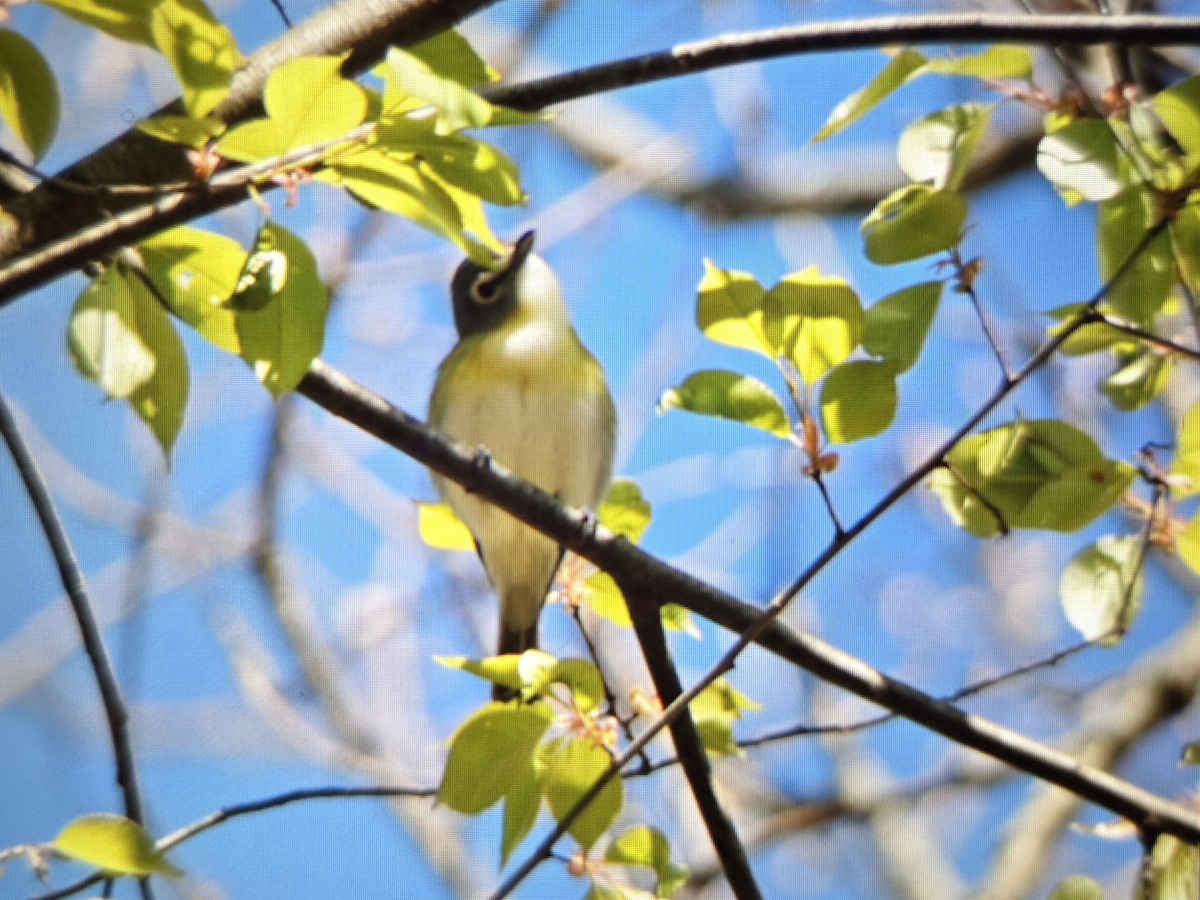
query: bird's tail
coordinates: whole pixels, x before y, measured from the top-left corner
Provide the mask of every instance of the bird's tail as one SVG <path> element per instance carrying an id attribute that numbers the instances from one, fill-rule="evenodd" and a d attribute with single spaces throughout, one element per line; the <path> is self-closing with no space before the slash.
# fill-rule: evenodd
<path id="1" fill-rule="evenodd" d="M 498 654 L 520 654 L 527 650 L 537 648 L 538 640 L 538 624 L 536 620 L 531 626 L 523 629 L 510 627 L 501 619 L 499 629 Z M 495 684 L 492 691 L 492 700 L 498 702 L 506 702 L 519 697 L 519 692 L 503 685 Z"/>

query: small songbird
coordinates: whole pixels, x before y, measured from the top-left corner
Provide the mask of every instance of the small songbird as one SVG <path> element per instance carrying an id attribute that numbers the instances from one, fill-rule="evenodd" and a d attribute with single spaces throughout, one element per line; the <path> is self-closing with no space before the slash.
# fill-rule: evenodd
<path id="1" fill-rule="evenodd" d="M 467 446 L 484 448 L 500 464 L 572 506 L 595 509 L 610 483 L 616 435 L 616 413 L 602 366 L 580 340 L 571 323 L 557 277 L 543 258 L 533 253 L 534 232 L 526 232 L 493 269 L 466 259 L 456 270 L 450 287 L 458 342 L 439 367 L 430 402 L 430 424 Z M 499 654 L 515 654 L 536 647 L 539 615 L 564 553 L 558 544 L 436 473 L 433 480 L 440 495 L 469 529 L 500 602 Z M 498 688 L 492 694 L 497 699 L 508 699 L 513 692 Z"/>

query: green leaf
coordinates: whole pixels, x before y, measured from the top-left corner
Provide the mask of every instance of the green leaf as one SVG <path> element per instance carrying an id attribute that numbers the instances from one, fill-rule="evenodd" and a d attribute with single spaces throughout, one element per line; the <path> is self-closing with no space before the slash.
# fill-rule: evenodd
<path id="1" fill-rule="evenodd" d="M 790 439 L 792 435 L 786 412 L 781 402 L 766 384 L 754 378 L 725 370 L 705 370 L 693 374 L 677 387 L 666 391 L 660 399 L 658 407 L 660 413 L 676 408 L 704 415 L 732 420 L 763 430 L 783 439 Z"/>
<path id="2" fill-rule="evenodd" d="M 558 661 L 548 670 L 544 678 L 546 688 L 553 684 L 561 684 L 569 689 L 579 710 L 584 713 L 589 713 L 595 710 L 606 700 L 602 674 L 595 664 L 585 659 L 571 658 Z"/>
<path id="3" fill-rule="evenodd" d="M 1038 145 L 1037 167 L 1069 204 L 1073 204 L 1083 200 L 1097 202 L 1111 199 L 1119 194 L 1128 186 L 1129 180 L 1124 170 L 1122 151 L 1110 125 L 1106 121 L 1094 119 L 1080 119 L 1066 125 L 1043 138 Z"/>
<path id="4" fill-rule="evenodd" d="M 861 224 L 867 257 L 879 265 L 890 265 L 919 259 L 954 247 L 961 241 L 967 212 L 965 203 L 960 195 L 951 191 L 938 191 L 927 185 L 915 184 L 898 189 L 878 204 Z"/>
<path id="5" fill-rule="evenodd" d="M 357 154 L 331 167 L 339 183 L 359 199 L 373 207 L 380 208 L 404 217 L 433 232 L 449 239 L 461 248 L 467 248 L 463 219 L 455 200 L 443 187 L 422 172 L 418 161 L 400 159 L 384 152 L 369 151 Z"/>
<path id="6" fill-rule="evenodd" d="M 439 550 L 475 552 L 476 547 L 473 536 L 465 524 L 455 514 L 448 504 L 432 504 L 420 503 L 418 507 L 418 526 L 419 536 L 426 545 Z"/>
<path id="7" fill-rule="evenodd" d="M 900 167 L 912 181 L 926 183 L 939 190 L 945 189 L 958 190 L 968 171 L 972 158 L 989 125 L 993 105 L 970 103 L 947 108 L 918 121 L 907 127 L 900 136 L 897 152 Z"/>
<path id="8" fill-rule="evenodd" d="M 1200 516 L 1197 516 L 1187 523 L 1175 536 L 1175 549 L 1182 560 L 1193 572 L 1200 573 Z"/>
<path id="9" fill-rule="evenodd" d="M 841 444 L 853 442 L 877 435 L 887 429 L 895 418 L 898 405 L 898 397 L 895 378 L 896 370 L 888 363 L 858 360 L 843 364 L 832 371 L 822 387 L 821 398 L 822 420 L 826 434 L 832 442 Z"/>
<path id="10" fill-rule="evenodd" d="M 1153 100 L 1153 109 L 1167 130 L 1189 157 L 1193 158 L 1193 166 L 1196 157 L 1200 156 L 1200 76 L 1193 76 L 1157 94 Z"/>
<path id="11" fill-rule="evenodd" d="M 166 311 L 138 277 L 119 265 L 110 266 L 82 292 L 73 309 L 68 327 L 68 346 L 73 363 L 84 376 L 101 387 L 111 397 L 125 400 L 150 428 L 168 457 L 182 425 L 188 395 L 189 373 L 184 347 Z"/>
<path id="12" fill-rule="evenodd" d="M 1185 843 L 1170 835 L 1163 834 L 1156 838 L 1150 860 L 1149 871 L 1143 882 L 1153 885 L 1145 900 L 1192 900 L 1200 895 L 1200 848 Z"/>
<path id="13" fill-rule="evenodd" d="M 523 685 L 519 670 L 521 659 L 520 654 L 505 654 L 497 656 L 474 660 L 463 657 L 434 656 L 435 662 L 446 667 L 462 670 L 493 683 L 515 690 L 520 690 Z"/>
<path id="14" fill-rule="evenodd" d="M 324 56 L 309 56 L 289 60 L 278 67 L 268 78 L 264 92 L 264 107 L 269 118 L 249 121 L 233 128 L 217 143 L 216 150 L 223 156 L 243 161 L 268 159 L 288 152 L 342 137 L 364 121 L 369 105 L 368 95 L 360 85 L 341 76 L 342 57 Z"/>
<path id="15" fill-rule="evenodd" d="M 1106 646 L 1116 645 L 1128 630 L 1141 607 L 1144 582 L 1139 564 L 1142 554 L 1140 537 L 1119 537 L 1103 536 L 1072 558 L 1064 570 L 1060 580 L 1060 597 L 1066 617 L 1073 627 L 1089 640 L 1109 635 L 1103 642 Z"/>
<path id="16" fill-rule="evenodd" d="M 1168 228 L 1171 241 L 1171 249 L 1178 267 L 1179 276 L 1194 296 L 1200 296 L 1200 207 L 1191 203 L 1178 212 Z"/>
<path id="17" fill-rule="evenodd" d="M 702 691 L 690 705 L 690 710 L 706 751 L 715 755 L 742 755 L 733 735 L 733 724 L 742 718 L 743 711 L 761 711 L 762 706 L 734 688 L 725 678 L 719 678 Z"/>
<path id="18" fill-rule="evenodd" d="M 515 777 L 504 799 L 504 812 L 502 833 L 501 864 L 506 864 L 512 853 L 521 843 L 533 828 L 540 810 L 543 790 L 542 780 L 543 770 L 537 763 L 537 757 L 534 753 L 527 764 L 526 768 Z"/>
<path id="19" fill-rule="evenodd" d="M 468 41 L 455 29 L 448 29 L 409 48 L 407 52 L 421 61 L 438 75 L 450 79 L 467 88 L 473 88 L 490 81 L 498 80 L 498 74 L 480 58 Z"/>
<path id="20" fill-rule="evenodd" d="M 597 510 L 597 517 L 604 526 L 634 543 L 639 543 L 652 518 L 652 508 L 649 502 L 645 500 L 640 488 L 635 482 L 625 479 L 618 479 L 613 482 L 606 497 Z"/>
<path id="21" fill-rule="evenodd" d="M 423 60 L 412 54 L 392 46 L 386 57 L 386 83 L 385 106 L 389 105 L 393 96 L 412 97 L 431 105 L 437 110 L 436 131 L 440 134 L 450 134 L 466 128 L 484 127 L 492 121 L 493 106 L 483 98 L 452 78 L 444 77 L 436 72 Z"/>
<path id="22" fill-rule="evenodd" d="M 43 156 L 51 144 L 57 131 L 60 112 L 60 101 L 56 81 L 48 64 L 37 47 L 17 32 L 0 28 L 0 115 L 37 160 Z"/>
<path id="23" fill-rule="evenodd" d="M 1155 351 L 1152 347 L 1143 345 L 1128 353 L 1118 354 L 1119 369 L 1102 382 L 1101 388 L 1118 409 L 1131 411 L 1143 408 L 1157 398 L 1167 386 L 1174 364 L 1170 357 Z"/>
<path id="24" fill-rule="evenodd" d="M 226 97 L 233 74 L 241 63 L 241 57 L 232 33 L 214 17 L 202 0 L 159 0 L 149 6 L 149 32 L 154 45 L 170 63 L 182 87 L 185 108 L 193 117 L 205 117 Z"/>
<path id="25" fill-rule="evenodd" d="M 584 584 L 581 599 L 596 614 L 622 628 L 632 628 L 632 621 L 626 602 L 620 589 L 610 575 L 603 572 L 596 572 L 587 578 Z"/>
<path id="26" fill-rule="evenodd" d="M 45 5 L 58 10 L 74 19 L 123 41 L 149 46 L 153 46 L 148 13 L 148 4 L 143 0 L 39 0 Z"/>
<path id="27" fill-rule="evenodd" d="M 1072 875 L 1060 882 L 1051 893 L 1048 900 L 1105 900 L 1104 891 L 1098 883 L 1089 877 L 1081 875 Z"/>
<path id="28" fill-rule="evenodd" d="M 1180 421 L 1176 438 L 1176 453 L 1171 465 L 1171 478 L 1172 496 L 1178 499 L 1200 493 L 1200 400 L 1190 407 Z"/>
<path id="29" fill-rule="evenodd" d="M 249 256 L 228 305 L 237 312 L 235 325 L 240 344 L 239 355 L 251 366 L 259 380 L 276 397 L 295 388 L 322 349 L 329 300 L 313 254 L 300 239 L 279 225 L 269 222 L 260 229 L 254 250 Z"/>
<path id="30" fill-rule="evenodd" d="M 1032 57 L 1028 49 L 1022 47 L 997 45 L 980 53 L 950 58 L 933 58 L 910 79 L 927 73 L 988 79 L 1014 79 L 1027 80 L 1031 78 L 1033 71 Z"/>
<path id="31" fill-rule="evenodd" d="M 490 203 L 507 206 L 525 203 L 528 198 L 521 186 L 519 169 L 509 157 L 499 150 L 483 142 L 461 134 L 442 135 L 435 133 L 432 122 L 385 117 L 376 132 L 377 145 L 385 151 L 419 157 L 442 179 Z"/>
<path id="32" fill-rule="evenodd" d="M 244 249 L 231 238 L 183 225 L 156 235 L 143 242 L 138 248 L 147 272 L 170 306 L 173 313 L 194 328 L 209 341 L 224 350 L 237 354 L 242 349 L 234 311 L 225 305 L 238 283 L 247 255 Z"/>
<path id="33" fill-rule="evenodd" d="M 194 118 L 189 116 L 164 114 L 137 123 L 136 128 L 144 133 L 161 140 L 197 148 L 202 146 L 225 130 L 225 123 L 213 117 Z"/>
<path id="34" fill-rule="evenodd" d="M 896 292 L 876 302 L 865 312 L 865 324 L 862 344 L 869 353 L 888 362 L 897 374 L 908 370 L 916 363 L 938 308 L 944 287 L 944 282 L 937 281 L 917 284 Z"/>
<path id="35" fill-rule="evenodd" d="M 561 821 L 577 804 L 583 796 L 610 768 L 612 759 L 607 750 L 589 737 L 567 737 L 545 746 L 542 758 L 545 766 L 544 791 L 547 802 L 555 818 Z M 620 777 L 614 777 L 570 826 L 568 831 L 585 850 L 590 848 L 603 833 L 614 823 L 624 806 L 623 782 Z"/>
<path id="36" fill-rule="evenodd" d="M 820 142 L 843 130 L 866 114 L 897 89 L 906 83 L 910 76 L 925 66 L 928 58 L 913 49 L 904 49 L 897 53 L 883 70 L 863 88 L 847 97 L 836 106 L 823 126 L 813 138 L 814 143 Z"/>
<path id="37" fill-rule="evenodd" d="M 719 269 L 705 258 L 704 265 L 705 270 L 697 289 L 696 322 L 701 331 L 713 341 L 735 347 L 757 351 L 773 360 L 778 350 L 765 333 L 763 321 L 765 290 L 749 273 Z"/>
<path id="38" fill-rule="evenodd" d="M 1106 302 L 1124 317 L 1136 323 L 1147 323 L 1162 309 L 1174 285 L 1176 273 L 1169 232 L 1165 230 L 1145 248 L 1106 295 Z M 1108 283 L 1141 242 L 1146 234 L 1159 220 L 1158 204 L 1153 194 L 1144 186 L 1129 190 L 1100 205 L 1097 225 L 1098 231 L 1097 242 L 1101 279 Z"/>
<path id="39" fill-rule="evenodd" d="M 553 720 L 553 712 L 545 703 L 527 705 L 491 704 L 472 716 L 459 728 L 451 739 L 449 755 L 439 790 L 438 800 L 456 811 L 469 815 L 478 815 L 495 804 L 517 787 L 517 780 L 527 777 L 535 749 Z"/>
<path id="40" fill-rule="evenodd" d="M 73 820 L 59 833 L 52 845 L 56 851 L 115 876 L 131 876 L 142 877 L 156 874 L 174 877 L 182 876 L 183 872 L 169 862 L 157 848 L 154 841 L 141 825 L 125 817 L 111 814 L 92 814 Z"/>
<path id="41" fill-rule="evenodd" d="M 1103 322 L 1083 326 L 1075 329 L 1058 350 L 1068 356 L 1083 356 L 1125 345 L 1136 348 L 1137 344 L 1130 336 Z M 1046 313 L 1060 324 L 1049 327 L 1048 334 L 1051 338 L 1056 337 L 1071 325 L 1077 317 L 1087 309 L 1087 304 L 1077 303 L 1065 305 L 1051 310 Z M 1112 311 L 1102 306 L 1101 311 L 1107 313 Z"/>
<path id="42" fill-rule="evenodd" d="M 957 524 L 978 536 L 993 536 L 1008 527 L 1033 528 L 1064 532 L 1077 531 L 1111 508 L 1128 488 L 1136 472 L 1126 464 L 1107 460 L 1090 437 L 1070 424 L 1054 420 L 1023 420 L 966 438 L 947 455 L 948 468 L 934 473 L 929 484 L 940 496 L 947 513 Z"/>
<path id="43" fill-rule="evenodd" d="M 842 278 L 822 276 L 814 265 L 804 271 L 786 276 L 767 293 L 762 303 L 762 325 L 771 346 L 790 357 L 804 382 L 812 386 L 831 369 L 846 360 L 858 345 L 863 334 L 863 310 L 857 294 Z"/>
<path id="44" fill-rule="evenodd" d="M 656 874 L 658 881 L 655 892 L 657 897 L 669 897 L 685 883 L 690 874 L 688 868 L 672 863 L 670 856 L 670 845 L 664 834 L 656 828 L 643 825 L 631 828 L 616 838 L 605 853 L 605 861 L 618 865 L 648 868 Z"/>

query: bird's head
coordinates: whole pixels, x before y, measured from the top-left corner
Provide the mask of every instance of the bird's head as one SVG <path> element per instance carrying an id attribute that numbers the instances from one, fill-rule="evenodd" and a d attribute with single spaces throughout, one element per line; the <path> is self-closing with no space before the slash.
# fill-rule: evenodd
<path id="1" fill-rule="evenodd" d="M 527 231 L 513 244 L 512 249 L 491 269 L 468 259 L 459 265 L 450 284 L 454 319 L 460 338 L 494 330 L 518 320 L 566 321 L 566 314 L 557 277 L 543 258 L 532 252 L 535 236 L 534 231 Z"/>

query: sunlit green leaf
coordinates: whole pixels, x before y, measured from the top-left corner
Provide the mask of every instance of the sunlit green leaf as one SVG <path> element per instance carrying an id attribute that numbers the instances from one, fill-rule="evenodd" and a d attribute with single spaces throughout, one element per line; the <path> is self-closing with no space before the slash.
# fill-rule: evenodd
<path id="1" fill-rule="evenodd" d="M 330 141 L 343 136 L 363 122 L 368 108 L 368 96 L 361 86 L 341 76 L 342 57 L 306 56 L 287 61 L 272 72 L 265 85 L 263 102 L 268 118 L 246 122 L 230 130 L 215 146 L 222 156 L 247 161 L 270 158 L 297 149 Z"/>
<path id="2" fill-rule="evenodd" d="M 1083 356 L 1124 345 L 1136 348 L 1136 342 L 1126 334 L 1102 321 L 1076 328 L 1060 347 L 1059 352 L 1069 356 Z M 1072 326 L 1077 317 L 1086 310 L 1088 304 L 1076 303 L 1052 309 L 1047 314 L 1059 323 L 1048 328 L 1049 337 L 1056 337 L 1066 329 Z M 1102 305 L 1101 310 L 1107 313 L 1112 313 Z"/>
<path id="3" fill-rule="evenodd" d="M 762 325 L 771 346 L 790 357 L 804 382 L 811 385 L 820 380 L 830 369 L 846 360 L 859 344 L 863 330 L 863 313 L 860 300 L 852 288 L 841 278 L 823 275 L 814 267 L 786 276 L 767 293 L 762 303 Z"/>
<path id="4" fill-rule="evenodd" d="M 101 387 L 111 397 L 125 400 L 151 429 L 168 456 L 182 425 L 189 388 L 189 371 L 183 345 L 166 311 L 142 281 L 122 266 L 110 266 L 82 292 L 72 311 L 68 329 L 68 345 L 73 363 L 83 375 Z"/>
<path id="5" fill-rule="evenodd" d="M 205 117 L 225 98 L 234 73 L 242 60 L 232 33 L 216 19 L 202 0 L 158 0 L 149 5 L 149 28 L 152 41 L 172 67 L 182 87 L 185 108 L 194 117 Z"/>
<path id="6" fill-rule="evenodd" d="M 504 812 L 502 833 L 501 864 L 506 864 L 511 854 L 531 831 L 540 812 L 543 788 L 542 783 L 543 768 L 538 764 L 537 755 L 532 754 L 524 770 L 516 775 L 504 799 Z"/>
<path id="7" fill-rule="evenodd" d="M 581 599 L 594 613 L 622 628 L 632 628 L 632 621 L 622 592 L 610 575 L 603 572 L 595 572 L 584 581 Z"/>
<path id="8" fill-rule="evenodd" d="M 1033 74 L 1033 61 L 1030 51 L 1023 47 L 998 45 L 976 54 L 931 59 L 918 74 L 928 73 L 989 79 L 1011 79 L 1028 80 Z"/>
<path id="9" fill-rule="evenodd" d="M 549 806 L 556 819 L 561 821 L 577 804 L 583 796 L 609 768 L 612 761 L 610 754 L 590 737 L 566 737 L 547 746 L 542 757 L 545 766 L 544 793 Z M 589 849 L 614 822 L 624 806 L 623 782 L 620 777 L 614 777 L 600 792 L 567 830 L 584 849 Z"/>
<path id="10" fill-rule="evenodd" d="M 594 711 L 606 701 L 603 677 L 596 665 L 588 660 L 577 658 L 571 658 L 558 661 L 545 673 L 544 680 L 547 688 L 554 684 L 561 684 L 569 689 L 574 699 L 576 707 L 582 712 L 587 713 Z"/>
<path id="11" fill-rule="evenodd" d="M 136 126 L 138 130 L 164 141 L 195 147 L 202 146 L 225 130 L 225 124 L 214 117 L 193 118 L 189 116 L 164 114 L 139 122 Z"/>
<path id="12" fill-rule="evenodd" d="M 667 390 L 659 400 L 659 412 L 677 409 L 735 421 L 758 428 L 785 439 L 791 438 L 791 431 L 786 412 L 781 402 L 766 384 L 754 378 L 725 370 L 706 370 L 692 374 L 678 387 Z"/>
<path id="13" fill-rule="evenodd" d="M 908 80 L 909 76 L 924 66 L 927 61 L 926 57 L 915 50 L 905 49 L 897 53 L 883 70 L 863 88 L 847 97 L 836 106 L 823 126 L 813 138 L 814 143 L 822 141 L 844 129 L 862 117 Z"/>
<path id="14" fill-rule="evenodd" d="M 240 342 L 239 353 L 274 397 L 293 390 L 307 372 L 310 365 L 322 349 L 329 300 L 313 254 L 300 239 L 276 223 L 268 222 L 260 230 L 254 251 L 250 254 L 228 303 L 236 312 L 235 326 Z"/>
<path id="15" fill-rule="evenodd" d="M 1154 111 L 1172 136 L 1189 156 L 1193 158 L 1200 157 L 1200 76 L 1193 76 L 1157 94 L 1153 100 Z"/>
<path id="16" fill-rule="evenodd" d="M 1105 300 L 1123 317 L 1137 323 L 1148 323 L 1163 307 L 1175 282 L 1176 272 L 1169 233 L 1165 229 L 1137 257 L 1106 294 Z M 1142 241 L 1148 230 L 1159 221 L 1158 202 L 1152 193 L 1142 186 L 1127 191 L 1100 205 L 1097 225 L 1098 233 L 1097 244 L 1101 278 L 1108 284 Z"/>
<path id="17" fill-rule="evenodd" d="M 1072 875 L 1065 879 L 1056 886 L 1049 896 L 1048 900 L 1105 900 L 1104 891 L 1096 881 L 1086 876 L 1080 875 Z"/>
<path id="18" fill-rule="evenodd" d="M 1200 206 L 1191 203 L 1178 212 L 1168 228 L 1171 242 L 1171 248 L 1178 267 L 1178 275 L 1194 296 L 1200 296 Z"/>
<path id="19" fill-rule="evenodd" d="M 370 151 L 357 154 L 333 166 L 338 182 L 366 204 L 403 216 L 465 248 L 466 242 L 462 217 L 453 197 L 437 183 L 421 172 L 419 161 L 399 159 L 384 152 Z"/>
<path id="20" fill-rule="evenodd" d="M 670 897 L 689 877 L 689 869 L 671 862 L 671 846 L 663 833 L 653 827 L 642 825 L 631 828 L 616 838 L 605 853 L 605 860 L 612 864 L 648 868 L 656 874 L 658 879 L 655 894 L 660 897 Z"/>
<path id="21" fill-rule="evenodd" d="M 428 546 L 442 550 L 475 552 L 474 538 L 465 524 L 458 518 L 447 504 L 427 504 L 423 503 L 418 505 L 418 531 L 423 542 Z"/>
<path id="22" fill-rule="evenodd" d="M 438 796 L 440 802 L 459 812 L 469 815 L 477 815 L 494 805 L 515 787 L 518 779 L 527 776 L 535 749 L 553 720 L 553 712 L 545 703 L 522 705 L 492 704 L 471 716 L 456 732 L 450 742 L 450 749 Z"/>
<path id="23" fill-rule="evenodd" d="M 465 129 L 487 126 L 492 119 L 493 107 L 489 102 L 454 79 L 437 74 L 424 60 L 394 46 L 387 51 L 388 89 L 421 100 L 437 109 L 437 131 L 441 134 L 449 134 Z"/>
<path id="24" fill-rule="evenodd" d="M 247 257 L 246 251 L 231 238 L 188 226 L 182 226 L 161 233 L 146 240 L 138 248 L 147 272 L 162 293 L 174 313 L 212 343 L 228 352 L 239 353 L 242 345 L 235 324 L 236 313 L 225 305 L 236 287 Z"/>
<path id="25" fill-rule="evenodd" d="M 1167 386 L 1173 367 L 1172 358 L 1156 351 L 1151 347 L 1144 345 L 1127 354 L 1119 354 L 1119 368 L 1102 382 L 1101 389 L 1118 409 L 1130 411 L 1142 408 L 1155 400 Z"/>
<path id="26" fill-rule="evenodd" d="M 521 186 L 519 169 L 507 155 L 486 143 L 461 134 L 441 135 L 435 132 L 430 122 L 401 118 L 381 120 L 376 136 L 379 147 L 389 152 L 417 155 L 441 178 L 496 205 L 513 205 L 526 202 L 527 196 Z"/>
<path id="27" fill-rule="evenodd" d="M 1171 464 L 1172 486 L 1172 495 L 1177 498 L 1188 497 L 1200 492 L 1200 401 L 1192 405 L 1180 421 L 1175 444 L 1175 456 Z"/>
<path id="28" fill-rule="evenodd" d="M 890 426 L 895 417 L 898 406 L 898 397 L 895 378 L 897 372 L 889 363 L 855 360 L 844 364 L 832 370 L 821 388 L 821 412 L 825 433 L 832 442 L 841 444 L 854 442 L 880 434 Z"/>
<path id="29" fill-rule="evenodd" d="M 150 33 L 149 8 L 145 0 L 39 0 L 43 3 L 85 24 L 121 40 L 153 47 L 153 41 Z"/>
<path id="30" fill-rule="evenodd" d="M 1110 646 L 1116 644 L 1131 625 L 1141 606 L 1144 584 L 1139 564 L 1142 554 L 1142 541 L 1138 536 L 1119 537 L 1103 536 L 1072 558 L 1064 570 L 1060 580 L 1060 597 L 1066 617 L 1073 627 L 1089 640 L 1109 635 L 1103 643 Z"/>
<path id="31" fill-rule="evenodd" d="M 467 88 L 472 88 L 499 78 L 498 74 L 480 58 L 468 41 L 455 29 L 448 29 L 407 49 L 408 53 L 425 63 L 436 74 L 453 80 Z"/>
<path id="32" fill-rule="evenodd" d="M 945 282 L 922 283 L 905 288 L 879 300 L 866 311 L 862 343 L 867 352 L 888 362 L 897 374 L 908 370 L 916 363 L 939 305 Z"/>
<path id="33" fill-rule="evenodd" d="M 967 213 L 966 205 L 961 196 L 952 191 L 938 191 L 927 185 L 913 184 L 899 189 L 880 202 L 861 224 L 867 257 L 879 265 L 890 265 L 919 259 L 954 247 L 961 241 Z"/>
<path id="34" fill-rule="evenodd" d="M 897 151 L 900 167 L 912 181 L 926 183 L 939 190 L 947 188 L 957 191 L 968 171 L 971 161 L 980 141 L 987 129 L 994 106 L 974 103 L 947 108 L 918 121 L 907 127 L 900 136 Z"/>
<path id="35" fill-rule="evenodd" d="M 597 516 L 603 525 L 618 534 L 622 535 L 634 543 L 638 543 L 651 522 L 652 508 L 635 482 L 625 479 L 618 479 L 613 482 L 606 497 L 597 510 Z"/>
<path id="36" fill-rule="evenodd" d="M 462 670 L 493 683 L 518 691 L 523 687 L 522 678 L 519 670 L 522 657 L 518 654 L 504 654 L 477 660 L 464 657 L 434 656 L 435 662 L 446 667 Z"/>
<path id="37" fill-rule="evenodd" d="M 763 320 L 764 288 L 750 275 L 743 272 L 719 269 L 706 259 L 704 263 L 704 273 L 697 289 L 696 322 L 701 331 L 712 340 L 727 345 L 756 351 L 772 359 L 776 354 L 776 348 L 765 333 Z"/>
<path id="38" fill-rule="evenodd" d="M 56 837 L 52 846 L 58 852 L 112 875 L 144 877 L 155 874 L 177 877 L 183 872 L 170 863 L 157 848 L 153 840 L 141 825 L 123 816 L 108 814 L 93 814 L 71 821 Z"/>
<path id="39" fill-rule="evenodd" d="M 948 467 L 933 474 L 930 485 L 941 497 L 945 510 L 958 525 L 979 536 L 998 535 L 1005 527 L 1035 528 L 1056 531 L 1076 531 L 1113 507 L 1128 488 L 1136 472 L 1131 466 L 1106 459 L 1092 438 L 1073 426 L 1057 420 L 1020 420 L 964 439 L 947 456 Z"/>
<path id="40" fill-rule="evenodd" d="M 60 100 L 56 81 L 50 67 L 36 46 L 17 32 L 0 28 L 0 116 L 37 159 L 42 157 L 52 142 L 57 131 L 60 111 Z"/>
<path id="41" fill-rule="evenodd" d="M 1039 144 L 1037 159 L 1038 168 L 1070 204 L 1084 200 L 1095 202 L 1112 199 L 1128 186 L 1128 178 L 1124 172 L 1122 151 L 1110 126 L 1105 120 L 1091 119 L 1079 119 L 1044 137 Z"/>
<path id="42" fill-rule="evenodd" d="M 1179 556 L 1192 571 L 1200 574 L 1200 514 L 1186 524 L 1175 536 L 1175 547 Z M 1195 493 L 1194 489 L 1190 492 Z"/>

